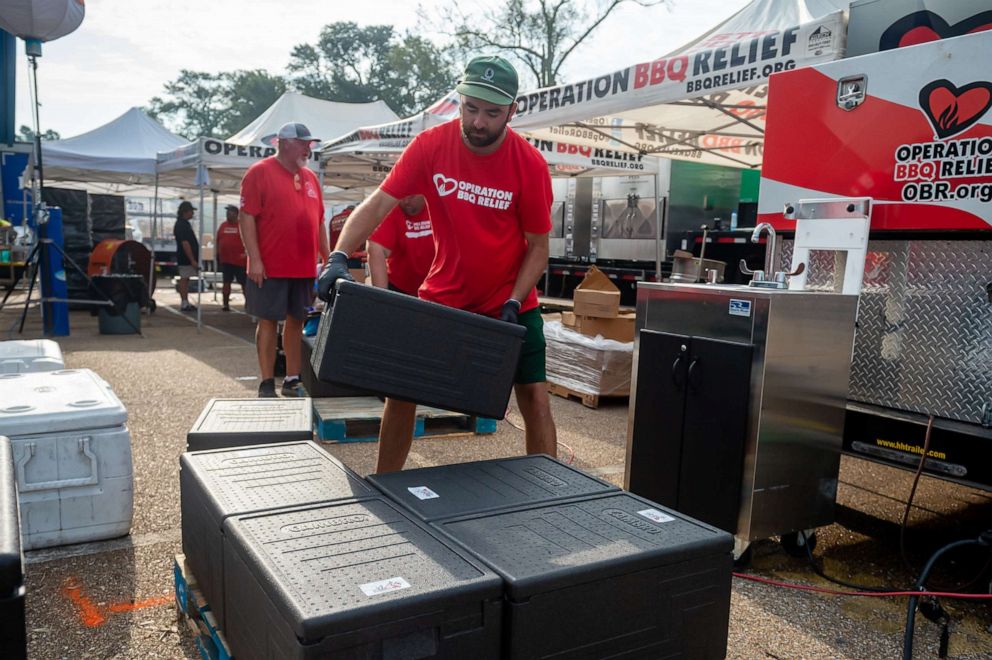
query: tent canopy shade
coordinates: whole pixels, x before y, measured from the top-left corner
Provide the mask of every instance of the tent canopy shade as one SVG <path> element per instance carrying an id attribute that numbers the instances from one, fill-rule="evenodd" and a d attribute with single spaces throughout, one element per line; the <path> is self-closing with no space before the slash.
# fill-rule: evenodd
<path id="1" fill-rule="evenodd" d="M 636 64 L 616 72 L 558 86 L 524 92 L 518 95 L 518 110 L 511 125 L 534 136 L 595 147 L 617 142 L 627 149 L 683 160 L 741 167 L 759 167 L 762 154 L 767 79 L 775 72 L 838 59 L 843 53 L 847 0 L 756 0 L 719 25 L 687 45 L 654 61 Z"/>

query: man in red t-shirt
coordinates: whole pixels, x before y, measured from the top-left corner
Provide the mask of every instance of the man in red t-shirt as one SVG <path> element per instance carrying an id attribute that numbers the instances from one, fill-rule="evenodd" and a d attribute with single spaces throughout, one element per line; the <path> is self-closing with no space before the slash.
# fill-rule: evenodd
<path id="1" fill-rule="evenodd" d="M 347 219 L 355 209 L 355 205 L 350 205 L 342 211 L 332 216 L 329 222 L 329 245 L 331 250 L 335 250 L 337 242 Z M 354 269 L 363 268 L 363 263 L 367 256 L 365 251 L 358 249 L 349 256 L 349 267 Z"/>
<path id="2" fill-rule="evenodd" d="M 460 117 L 419 134 L 407 148 L 383 184 L 352 213 L 319 279 L 319 295 L 326 300 L 336 279 L 349 279 L 347 257 L 376 227 L 401 198 L 418 193 L 426 194 L 437 251 L 430 273 L 418 292 L 421 298 L 523 325 L 528 328 L 515 379 L 516 399 L 526 425 L 526 452 L 556 455 L 557 441 L 546 385 L 544 336 L 535 286 L 547 266 L 552 192 L 546 162 L 537 150 L 507 126 L 516 108 L 517 73 L 504 58 L 478 57 L 469 62 L 457 90 L 460 94 Z M 411 445 L 415 413 L 414 404 L 388 399 L 381 426 L 377 472 L 401 470 Z"/>
<path id="3" fill-rule="evenodd" d="M 433 262 L 435 251 L 433 234 L 425 197 L 421 195 L 412 195 L 399 200 L 397 207 L 392 210 L 367 241 L 368 262 L 372 286 L 388 288 L 416 297 L 418 290 L 426 278 Z"/>
<path id="4" fill-rule="evenodd" d="M 259 397 L 275 397 L 274 371 L 277 325 L 284 320 L 282 340 L 286 358 L 286 374 L 282 388 L 283 396 L 305 396 L 299 377 L 300 372 L 302 329 L 311 300 L 318 259 L 325 261 L 329 252 L 320 184 L 316 176 L 307 166 L 311 153 L 311 144 L 317 140 L 303 123 L 287 123 L 277 133 L 277 153 L 250 166 L 241 183 L 241 231 L 247 255 L 246 311 L 257 318 L 256 343 L 262 379 L 258 391 Z"/>
<path id="5" fill-rule="evenodd" d="M 239 207 L 235 205 L 226 205 L 226 221 L 219 226 L 217 233 L 217 243 L 218 257 L 223 277 L 222 293 L 223 297 L 223 311 L 230 311 L 229 303 L 232 285 L 232 281 L 237 281 L 244 291 L 246 276 L 246 270 L 247 256 L 241 236 L 241 232 L 239 224 Z"/>

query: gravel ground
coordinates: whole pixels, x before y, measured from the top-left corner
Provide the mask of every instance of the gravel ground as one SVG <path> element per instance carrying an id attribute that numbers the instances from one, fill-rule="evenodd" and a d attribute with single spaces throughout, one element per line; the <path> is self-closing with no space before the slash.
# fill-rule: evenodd
<path id="1" fill-rule="evenodd" d="M 29 653 L 31 658 L 194 658 L 199 657 L 173 606 L 172 558 L 180 549 L 178 458 L 185 444 L 185 433 L 210 397 L 252 396 L 257 385 L 252 320 L 239 312 L 221 313 L 210 292 L 203 295 L 205 327 L 198 331 L 189 314 L 179 314 L 175 292 L 158 291 L 159 311 L 142 317 L 143 336 L 100 336 L 95 319 L 82 311 L 71 313 L 72 336 L 60 340 L 68 366 L 92 368 L 108 381 L 128 409 L 134 461 L 135 504 L 132 534 L 126 538 L 27 553 Z M 906 604 L 904 599 L 847 598 L 807 593 L 734 579 L 728 649 L 729 658 L 887 658 L 900 656 Z M 899 556 L 899 524 L 913 477 L 910 473 L 859 460 L 843 458 L 836 523 L 818 531 L 815 555 L 829 575 L 864 584 L 906 586 L 912 578 Z M 975 535 L 992 522 L 992 494 L 924 477 L 917 493 L 906 538 L 909 558 L 917 571 L 931 551 L 947 542 Z M 627 416 L 626 400 L 606 401 L 597 411 L 553 396 L 552 403 L 562 445 L 560 457 L 617 485 L 622 485 Z M 520 414 L 513 409 L 494 435 L 416 440 L 407 466 L 416 467 L 513 455 L 523 450 Z M 944 600 L 953 619 L 949 658 L 992 658 L 992 605 Z M 833 586 L 810 571 L 807 561 L 788 556 L 774 540 L 754 543 L 750 565 L 741 569 L 758 576 L 824 587 Z M 987 557 L 961 552 L 934 574 L 944 587 L 966 582 L 975 576 Z M 375 465 L 375 443 L 324 446 L 362 475 Z M 915 657 L 936 657 L 939 632 L 936 626 L 918 617 Z M 21 310 L 10 305 L 0 312 L 0 331 L 7 332 Z M 40 337 L 40 319 L 32 312 L 24 337 Z M 991 576 L 987 566 L 981 583 L 987 591 Z"/>

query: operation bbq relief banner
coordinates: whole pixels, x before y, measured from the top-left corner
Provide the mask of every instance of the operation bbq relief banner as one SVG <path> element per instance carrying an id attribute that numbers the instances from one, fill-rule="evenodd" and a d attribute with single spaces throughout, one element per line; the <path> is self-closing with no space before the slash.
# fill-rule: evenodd
<path id="1" fill-rule="evenodd" d="M 634 65 L 613 73 L 573 83 L 521 93 L 517 98 L 518 108 L 512 126 L 521 129 L 535 128 L 617 114 L 665 103 L 696 98 L 716 93 L 764 84 L 772 74 L 812 64 L 835 60 L 842 54 L 844 40 L 842 12 L 837 12 L 809 23 L 777 30 L 712 34 L 687 49 L 653 61 Z"/>

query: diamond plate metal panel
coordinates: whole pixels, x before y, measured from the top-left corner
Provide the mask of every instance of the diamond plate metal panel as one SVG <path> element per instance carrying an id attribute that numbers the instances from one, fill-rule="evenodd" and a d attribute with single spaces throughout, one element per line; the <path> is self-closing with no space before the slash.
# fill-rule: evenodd
<path id="1" fill-rule="evenodd" d="M 985 288 L 992 280 L 992 241 L 869 241 L 852 365 L 849 398 L 861 402 L 967 422 L 981 423 L 984 405 L 992 405 L 992 308 Z M 833 253 L 820 252 L 811 255 L 808 289 L 831 289 L 835 270 Z M 784 241 L 780 261 L 786 267 L 791 261 L 793 241 Z"/>

